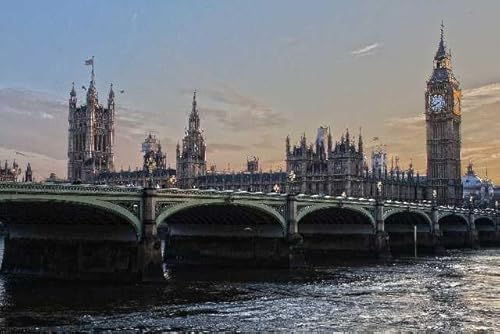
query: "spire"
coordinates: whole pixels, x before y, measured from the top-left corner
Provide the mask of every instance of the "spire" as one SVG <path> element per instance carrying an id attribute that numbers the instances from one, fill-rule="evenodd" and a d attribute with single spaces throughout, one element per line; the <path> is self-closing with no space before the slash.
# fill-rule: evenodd
<path id="1" fill-rule="evenodd" d="M 444 40 L 444 25 L 443 20 L 441 24 L 440 37 L 440 41 L 438 47 L 438 49 L 435 56 L 435 60 L 439 60 L 447 56 L 446 48 Z"/>
<path id="2" fill-rule="evenodd" d="M 358 148 L 358 153 L 363 153 L 363 145 L 362 132 L 362 128 L 360 127 L 359 131 Z"/>
<path id="3" fill-rule="evenodd" d="M 109 97 L 110 100 L 113 100 L 115 96 L 115 94 L 113 89 L 113 85 L 111 82 L 110 86 Z"/>
<path id="4" fill-rule="evenodd" d="M 473 166 L 472 160 L 469 160 L 469 162 L 467 168 L 467 174 L 470 175 L 474 175 Z"/>
<path id="5" fill-rule="evenodd" d="M 114 106 L 115 92 L 114 94 L 113 85 L 111 82 L 110 87 L 110 88 L 108 96 L 108 109 Z"/>
<path id="6" fill-rule="evenodd" d="M 196 95 L 196 90 L 195 88 L 193 95 L 192 108 L 192 112 L 195 113 L 197 112 L 197 108 Z"/>
<path id="7" fill-rule="evenodd" d="M 189 130 L 192 131 L 199 131 L 200 129 L 200 120 L 197 107 L 196 94 L 196 89 L 193 94 L 192 109 L 192 110 L 189 116 Z"/>
<path id="8" fill-rule="evenodd" d="M 72 88 L 70 92 L 70 96 L 72 97 L 76 97 L 75 85 L 73 81 L 72 83 Z"/>
<path id="9" fill-rule="evenodd" d="M 92 58 L 88 60 L 85 61 L 85 65 L 91 65 L 91 79 L 89 87 L 87 91 L 87 105 L 92 104 L 90 103 L 97 104 L 97 99 L 98 99 L 97 95 L 97 91 L 95 86 L 95 82 L 94 61 L 94 56 L 92 56 Z"/>

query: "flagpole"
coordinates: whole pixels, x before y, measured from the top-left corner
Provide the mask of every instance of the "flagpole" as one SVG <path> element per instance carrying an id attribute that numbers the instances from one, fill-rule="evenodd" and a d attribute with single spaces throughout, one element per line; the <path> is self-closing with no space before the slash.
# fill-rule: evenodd
<path id="1" fill-rule="evenodd" d="M 91 62 L 92 68 L 92 79 L 93 83 L 95 81 L 94 66 L 94 56 L 92 56 L 92 64 Z"/>

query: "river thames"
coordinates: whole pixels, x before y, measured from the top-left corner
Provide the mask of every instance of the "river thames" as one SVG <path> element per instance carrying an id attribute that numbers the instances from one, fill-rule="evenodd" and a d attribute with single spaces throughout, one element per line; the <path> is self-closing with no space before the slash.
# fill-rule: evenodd
<path id="1" fill-rule="evenodd" d="M 346 266 L 326 267 L 297 271 L 205 271 L 174 273 L 171 279 L 163 284 L 123 284 L 89 283 L 43 280 L 26 277 L 14 277 L 0 274 L 0 328 L 20 330 L 60 330 L 64 331 L 117 330 L 138 331 L 142 330 L 281 331 L 295 330 L 310 331 L 374 331 L 393 330 L 466 331 L 471 330 L 500 331 L 500 249 L 452 251 L 449 256 L 412 259 L 398 259 L 385 263 L 355 264 Z M 4 243 L 0 241 L 0 257 Z"/>

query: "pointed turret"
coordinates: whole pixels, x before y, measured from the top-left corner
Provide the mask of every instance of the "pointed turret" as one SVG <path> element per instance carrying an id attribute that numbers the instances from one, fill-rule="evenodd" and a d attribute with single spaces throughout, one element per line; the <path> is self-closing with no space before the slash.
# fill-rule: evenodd
<path id="1" fill-rule="evenodd" d="M 440 40 L 439 42 L 438 49 L 434 58 L 436 61 L 442 59 L 447 56 L 447 52 L 444 40 L 444 24 L 442 21 L 441 26 Z"/>
<path id="2" fill-rule="evenodd" d="M 108 108 L 114 106 L 115 92 L 114 94 L 113 85 L 111 82 L 110 86 L 110 90 L 108 96 Z"/>
<path id="3" fill-rule="evenodd" d="M 436 81 L 446 81 L 450 80 L 455 81 L 452 71 L 451 54 L 447 48 L 444 37 L 444 26 L 442 22 L 441 29 L 440 40 L 438 46 L 434 59 L 434 69 L 431 80 Z"/>
<path id="4" fill-rule="evenodd" d="M 330 126 L 328 129 L 328 137 L 327 141 L 328 141 L 327 143 L 328 147 L 328 155 L 329 157 L 331 153 L 333 148 L 333 143 L 331 131 Z"/>
<path id="5" fill-rule="evenodd" d="M 32 174 L 32 170 L 29 161 L 25 172 L 25 179 L 24 177 L 25 182 L 33 182 Z"/>
<path id="6" fill-rule="evenodd" d="M 72 82 L 72 88 L 70 92 L 69 105 L 70 109 L 74 110 L 76 107 L 77 102 L 77 98 L 75 88 L 74 82 Z"/>
<path id="7" fill-rule="evenodd" d="M 286 154 L 288 155 L 290 152 L 290 139 L 289 135 L 287 135 L 286 140 Z"/>
<path id="8" fill-rule="evenodd" d="M 363 147 L 362 130 L 360 126 L 360 130 L 358 142 L 358 153 L 363 153 Z"/>
<path id="9" fill-rule="evenodd" d="M 76 83 L 72 82 L 72 88 L 70 92 L 70 97 L 72 98 L 76 98 L 75 84 Z"/>
<path id="10" fill-rule="evenodd" d="M 192 110 L 189 117 L 189 130 L 191 131 L 195 130 L 199 130 L 200 124 L 199 113 L 198 113 L 196 97 L 196 89 L 193 94 L 192 109 Z"/>

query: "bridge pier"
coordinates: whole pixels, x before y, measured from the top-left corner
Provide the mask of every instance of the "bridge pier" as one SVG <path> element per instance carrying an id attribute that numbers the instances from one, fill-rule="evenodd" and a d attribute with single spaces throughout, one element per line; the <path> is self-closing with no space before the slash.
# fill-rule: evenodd
<path id="1" fill-rule="evenodd" d="M 479 249 L 479 243 L 478 232 L 477 232 L 474 220 L 475 219 L 474 214 L 475 213 L 471 210 L 469 211 L 468 222 L 468 238 L 467 247 L 474 249 Z"/>
<path id="2" fill-rule="evenodd" d="M 161 250 L 161 241 L 158 235 L 158 231 L 155 221 L 155 203 L 154 198 L 156 194 L 156 190 L 151 188 L 147 188 L 143 190 L 142 235 L 139 245 L 139 251 L 138 255 L 139 259 L 139 279 L 144 282 L 156 282 L 164 280 L 163 261 Z"/>
<path id="3" fill-rule="evenodd" d="M 305 260 L 303 244 L 303 238 L 301 234 L 299 234 L 297 216 L 297 200 L 296 196 L 292 194 L 288 194 L 286 198 L 286 214 L 287 230 L 286 237 L 289 249 L 289 267 L 296 268 L 305 266 Z"/>
<path id="4" fill-rule="evenodd" d="M 390 251 L 389 240 L 389 236 L 385 229 L 385 224 L 383 216 L 384 216 L 384 204 L 382 200 L 377 199 L 375 210 L 375 215 L 376 227 L 374 245 L 374 252 L 378 258 L 391 258 L 392 256 Z"/>
<path id="5" fill-rule="evenodd" d="M 433 201 L 431 212 L 432 229 L 431 231 L 432 235 L 433 253 L 436 255 L 442 255 L 446 254 L 446 251 L 441 242 L 442 234 L 439 224 L 439 217 L 437 207 L 435 201 Z"/>

